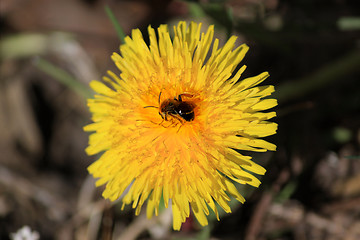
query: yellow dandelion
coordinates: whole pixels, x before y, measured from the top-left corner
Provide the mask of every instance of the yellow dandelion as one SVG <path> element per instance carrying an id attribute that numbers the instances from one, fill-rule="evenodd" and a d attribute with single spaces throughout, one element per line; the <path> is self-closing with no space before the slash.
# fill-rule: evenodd
<path id="1" fill-rule="evenodd" d="M 119 76 L 110 71 L 103 79 L 106 84 L 93 80 L 90 85 L 98 93 L 94 99 L 88 99 L 88 105 L 92 114 L 93 123 L 85 127 L 85 131 L 95 132 L 89 136 L 89 145 L 85 152 L 91 155 L 103 152 L 102 156 L 87 169 L 97 179 L 96 186 L 106 184 L 102 197 L 115 201 L 128 189 L 122 200 L 123 206 L 130 203 L 138 215 L 143 204 L 147 201 L 147 216 L 158 215 L 161 197 L 167 208 L 170 202 L 173 214 L 173 229 L 178 230 L 189 215 L 191 210 L 201 225 L 208 225 L 207 216 L 210 208 L 218 217 L 217 204 L 226 212 L 231 212 L 229 205 L 230 195 L 242 203 L 246 200 L 238 191 L 234 183 L 247 184 L 258 188 L 260 182 L 252 173 L 263 175 L 266 170 L 252 161 L 250 156 L 241 155 L 238 150 L 259 151 L 276 150 L 275 145 L 259 139 L 276 133 L 277 124 L 267 121 L 275 116 L 276 112 L 261 112 L 277 105 L 277 100 L 267 98 L 274 90 L 273 86 L 256 86 L 270 76 L 267 72 L 242 80 L 238 80 L 247 66 L 242 66 L 237 72 L 233 72 L 248 51 L 248 46 L 243 44 L 235 48 L 236 37 L 231 37 L 224 46 L 219 48 L 219 39 L 213 41 L 214 27 L 210 26 L 205 33 L 201 33 L 201 25 L 191 22 L 188 27 L 184 21 L 174 27 L 174 35 L 171 39 L 167 25 L 161 25 L 157 30 L 157 35 L 153 28 L 148 27 L 150 42 L 149 47 L 145 42 L 140 31 L 136 29 L 132 31 L 132 37 L 125 37 L 125 44 L 120 46 L 120 54 L 114 53 L 111 58 L 121 72 Z"/>

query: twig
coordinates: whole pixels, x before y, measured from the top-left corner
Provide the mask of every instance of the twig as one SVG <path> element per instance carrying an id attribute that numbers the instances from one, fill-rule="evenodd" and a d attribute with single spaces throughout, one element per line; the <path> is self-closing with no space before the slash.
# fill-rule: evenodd
<path id="1" fill-rule="evenodd" d="M 290 174 L 288 169 L 283 169 L 279 175 L 278 179 L 276 181 L 273 185 L 271 191 L 265 193 L 255 209 L 254 214 L 253 214 L 247 229 L 246 234 L 244 239 L 247 240 L 256 240 L 259 232 L 260 232 L 263 220 L 268 208 L 270 207 L 274 195 L 280 191 L 281 187 L 289 178 Z"/>

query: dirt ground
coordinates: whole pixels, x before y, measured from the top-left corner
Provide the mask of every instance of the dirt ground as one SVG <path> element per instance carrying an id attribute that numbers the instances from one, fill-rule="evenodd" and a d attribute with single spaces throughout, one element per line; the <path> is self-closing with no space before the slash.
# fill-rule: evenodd
<path id="1" fill-rule="evenodd" d="M 357 0 L 306 1 L 258 0 L 200 0 L 196 1 L 164 0 L 109 1 L 101 0 L 0 0 L 1 23 L 0 56 L 0 239 L 5 239 L 25 225 L 39 233 L 41 239 L 125 239 L 236 239 L 255 240 L 260 239 L 293 240 L 360 240 L 360 13 Z M 246 42 L 251 47 L 243 63 L 248 66 L 244 78 L 268 70 L 271 76 L 266 82 L 276 87 L 278 133 L 265 139 L 279 146 L 276 152 L 253 154 L 254 160 L 268 170 L 259 189 L 245 188 L 241 190 L 247 199 L 245 205 L 233 204 L 233 214 L 221 214 L 221 222 L 211 220 L 208 227 L 201 228 L 192 215 L 178 233 L 171 229 L 171 213 L 165 210 L 160 217 L 150 221 L 142 214 L 136 218 L 131 206 L 121 211 L 121 203 L 111 203 L 102 199 L 101 188 L 95 188 L 93 179 L 85 170 L 96 158 L 85 155 L 88 138 L 82 127 L 90 122 L 90 114 L 86 106 L 89 81 L 101 78 L 108 69 L 118 72 L 110 59 L 112 52 L 118 51 L 120 40 L 103 7 L 108 4 L 127 35 L 134 28 L 140 28 L 146 37 L 146 28 L 150 23 L 154 28 L 163 23 L 173 24 L 180 20 L 203 22 L 204 26 L 215 24 L 216 35 L 223 43 L 229 35 L 239 35 L 239 42 Z"/>

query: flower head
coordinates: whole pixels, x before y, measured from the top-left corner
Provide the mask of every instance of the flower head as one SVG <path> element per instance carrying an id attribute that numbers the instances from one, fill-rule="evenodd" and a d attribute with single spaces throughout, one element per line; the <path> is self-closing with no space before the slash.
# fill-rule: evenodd
<path id="1" fill-rule="evenodd" d="M 242 80 L 238 80 L 246 67 L 242 66 L 239 70 L 235 71 L 248 50 L 248 46 L 244 44 L 234 49 L 236 37 L 231 37 L 223 47 L 219 47 L 219 39 L 213 41 L 214 27 L 210 26 L 205 34 L 200 32 L 201 24 L 180 22 L 174 29 L 174 35 L 171 39 L 167 25 L 161 25 L 157 30 L 157 35 L 153 28 L 148 28 L 150 46 L 146 44 L 139 29 L 132 30 L 132 37 L 126 37 L 125 44 L 120 46 L 120 54 L 114 53 L 111 58 L 121 72 L 119 76 L 109 71 L 103 79 L 106 84 L 93 80 L 90 85 L 99 94 L 88 100 L 88 105 L 93 115 L 93 123 L 85 127 L 86 131 L 95 132 L 90 135 L 89 146 L 86 150 L 89 156 L 103 151 L 102 156 L 87 169 L 94 177 L 98 178 L 97 185 L 107 184 L 102 197 L 115 201 L 130 186 L 129 190 L 123 198 L 123 204 L 132 204 L 138 214 L 143 204 L 147 200 L 147 214 L 149 218 L 155 213 L 157 216 L 160 201 L 163 197 L 166 208 L 171 199 L 173 215 L 173 227 L 177 231 L 189 215 L 191 209 L 201 225 L 206 225 L 209 208 L 218 216 L 216 203 L 227 212 L 231 211 L 228 203 L 231 195 L 243 204 L 245 200 L 233 183 L 247 184 L 258 187 L 261 182 L 249 172 L 262 175 L 267 170 L 251 161 L 251 157 L 240 154 L 239 150 L 261 151 L 275 150 L 276 146 L 258 138 L 276 134 L 277 124 L 266 121 L 276 116 L 275 112 L 261 112 L 277 105 L 277 100 L 267 98 L 274 90 L 273 86 L 256 86 L 269 76 L 267 72 Z"/>

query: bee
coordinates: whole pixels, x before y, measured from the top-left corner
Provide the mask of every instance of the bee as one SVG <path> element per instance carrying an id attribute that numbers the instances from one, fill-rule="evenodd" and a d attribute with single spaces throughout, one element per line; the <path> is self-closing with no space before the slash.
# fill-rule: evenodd
<path id="1" fill-rule="evenodd" d="M 175 97 L 174 99 L 168 99 L 162 102 L 160 106 L 160 114 L 164 120 L 168 121 L 167 116 L 170 116 L 169 115 L 178 119 L 179 119 L 181 123 L 183 119 L 184 120 L 188 122 L 193 121 L 195 116 L 194 114 L 194 110 L 195 106 L 193 103 L 186 101 L 182 101 L 182 96 L 191 97 L 193 95 L 184 93 L 179 95 L 178 94 L 178 98 Z"/>
<path id="2" fill-rule="evenodd" d="M 163 92 L 160 92 L 159 97 L 159 107 L 151 106 L 147 106 L 143 108 L 153 107 L 155 108 L 159 108 L 159 115 L 162 117 L 163 121 L 169 121 L 169 116 L 170 116 L 176 119 L 181 123 L 193 121 L 195 117 L 194 111 L 195 105 L 195 104 L 189 101 L 185 101 L 184 102 L 183 97 L 192 98 L 193 96 L 192 94 L 186 93 L 179 94 L 177 98 L 172 99 L 168 99 L 164 100 L 160 105 L 161 93 Z"/>

